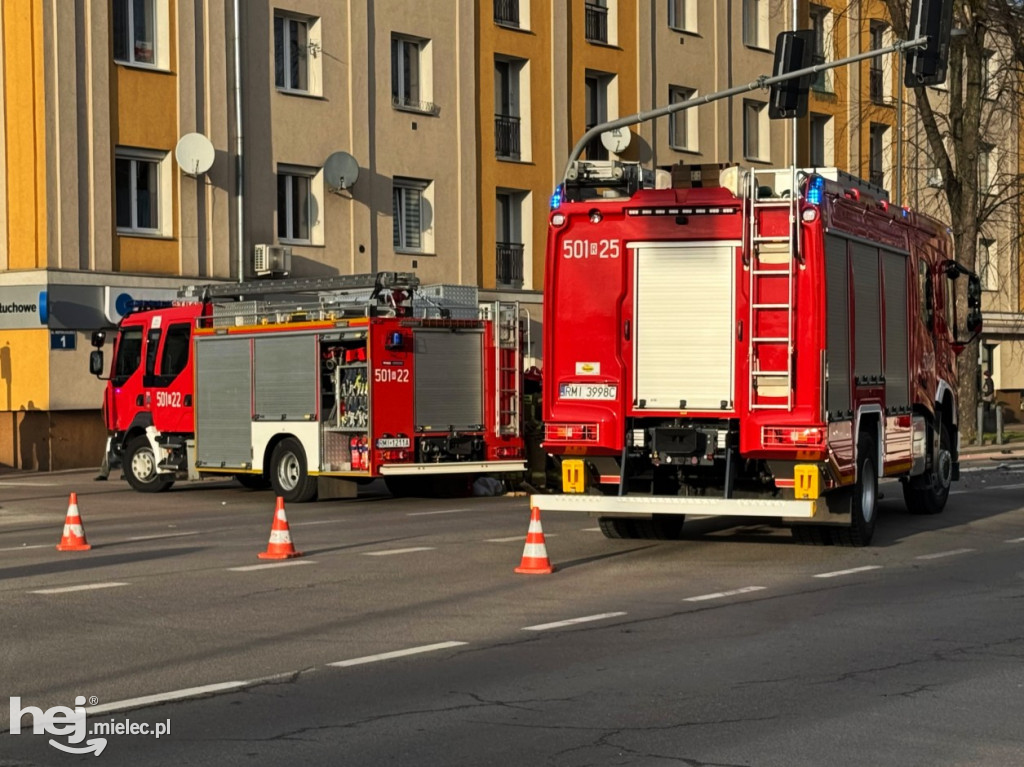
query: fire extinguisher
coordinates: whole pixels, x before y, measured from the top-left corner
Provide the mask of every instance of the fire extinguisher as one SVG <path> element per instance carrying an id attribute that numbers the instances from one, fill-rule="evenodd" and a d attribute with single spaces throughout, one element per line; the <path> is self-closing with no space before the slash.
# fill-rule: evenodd
<path id="1" fill-rule="evenodd" d="M 359 471 L 361 468 L 360 464 L 361 454 L 359 447 L 359 437 L 354 436 L 350 438 L 351 468 L 354 471 Z"/>

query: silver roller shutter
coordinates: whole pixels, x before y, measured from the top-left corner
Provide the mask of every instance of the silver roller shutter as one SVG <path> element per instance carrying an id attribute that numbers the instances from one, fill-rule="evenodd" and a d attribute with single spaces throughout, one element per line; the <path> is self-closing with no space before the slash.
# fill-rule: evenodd
<path id="1" fill-rule="evenodd" d="M 458 430 L 463 431 L 480 429 L 484 424 L 482 367 L 483 347 L 483 331 L 478 329 L 460 329 L 454 332 L 448 329 L 414 329 L 415 428 L 436 431 Z"/>
<path id="2" fill-rule="evenodd" d="M 854 378 L 873 383 L 880 381 L 882 374 L 882 359 L 881 308 L 879 256 L 877 247 L 855 242 L 851 244 L 855 301 L 854 310 L 855 325 Z"/>
<path id="3" fill-rule="evenodd" d="M 249 338 L 197 338 L 195 362 L 198 371 L 196 391 L 197 459 L 202 466 L 227 467 L 243 467 L 251 462 L 251 379 Z"/>
<path id="4" fill-rule="evenodd" d="M 889 409 L 906 409 L 910 406 L 908 356 L 907 283 L 907 255 L 898 253 L 882 252 L 885 301 L 885 354 L 886 404 Z"/>
<path id="5" fill-rule="evenodd" d="M 847 254 L 847 241 L 839 237 L 826 235 L 825 248 L 826 272 L 826 322 L 828 379 L 827 383 L 826 408 L 832 420 L 847 417 L 851 408 L 849 324 L 850 320 Z"/>
<path id="6" fill-rule="evenodd" d="M 310 334 L 267 337 L 256 337 L 254 341 L 255 373 L 255 413 L 258 420 L 277 421 L 305 421 L 317 413 L 319 365 L 317 358 L 316 336 Z"/>

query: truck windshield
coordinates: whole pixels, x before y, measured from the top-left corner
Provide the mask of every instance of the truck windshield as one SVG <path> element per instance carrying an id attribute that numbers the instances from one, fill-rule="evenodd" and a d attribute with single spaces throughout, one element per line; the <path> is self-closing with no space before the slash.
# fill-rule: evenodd
<path id="1" fill-rule="evenodd" d="M 121 331 L 116 354 L 112 383 L 116 386 L 124 385 L 128 379 L 140 366 L 142 354 L 142 344 L 143 332 L 141 327 L 129 327 Z"/>

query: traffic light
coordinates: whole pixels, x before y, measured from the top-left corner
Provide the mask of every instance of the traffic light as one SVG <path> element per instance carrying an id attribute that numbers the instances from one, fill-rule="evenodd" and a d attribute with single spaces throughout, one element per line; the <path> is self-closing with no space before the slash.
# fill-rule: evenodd
<path id="1" fill-rule="evenodd" d="M 779 33 L 776 43 L 773 76 L 784 75 L 811 66 L 815 37 L 814 30 L 798 30 Z M 773 119 L 797 117 L 802 117 L 807 114 L 808 96 L 811 80 L 809 74 L 770 84 L 769 109 L 769 118 Z"/>
<path id="2" fill-rule="evenodd" d="M 908 40 L 913 40 L 926 35 L 929 39 L 926 47 L 906 51 L 905 82 L 907 87 L 937 85 L 945 82 L 948 59 L 953 7 L 953 0 L 913 0 L 908 31 Z"/>

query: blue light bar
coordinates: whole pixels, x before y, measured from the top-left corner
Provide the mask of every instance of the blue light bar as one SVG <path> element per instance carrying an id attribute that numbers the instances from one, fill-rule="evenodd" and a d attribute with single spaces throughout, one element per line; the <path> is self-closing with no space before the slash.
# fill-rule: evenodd
<path id="1" fill-rule="evenodd" d="M 808 183 L 808 186 L 805 198 L 808 203 L 814 205 L 819 205 L 823 202 L 825 186 L 825 179 L 820 176 L 813 176 Z"/>
<path id="2" fill-rule="evenodd" d="M 563 195 L 563 185 L 557 185 L 550 199 L 550 209 L 554 210 L 561 206 Z"/>

